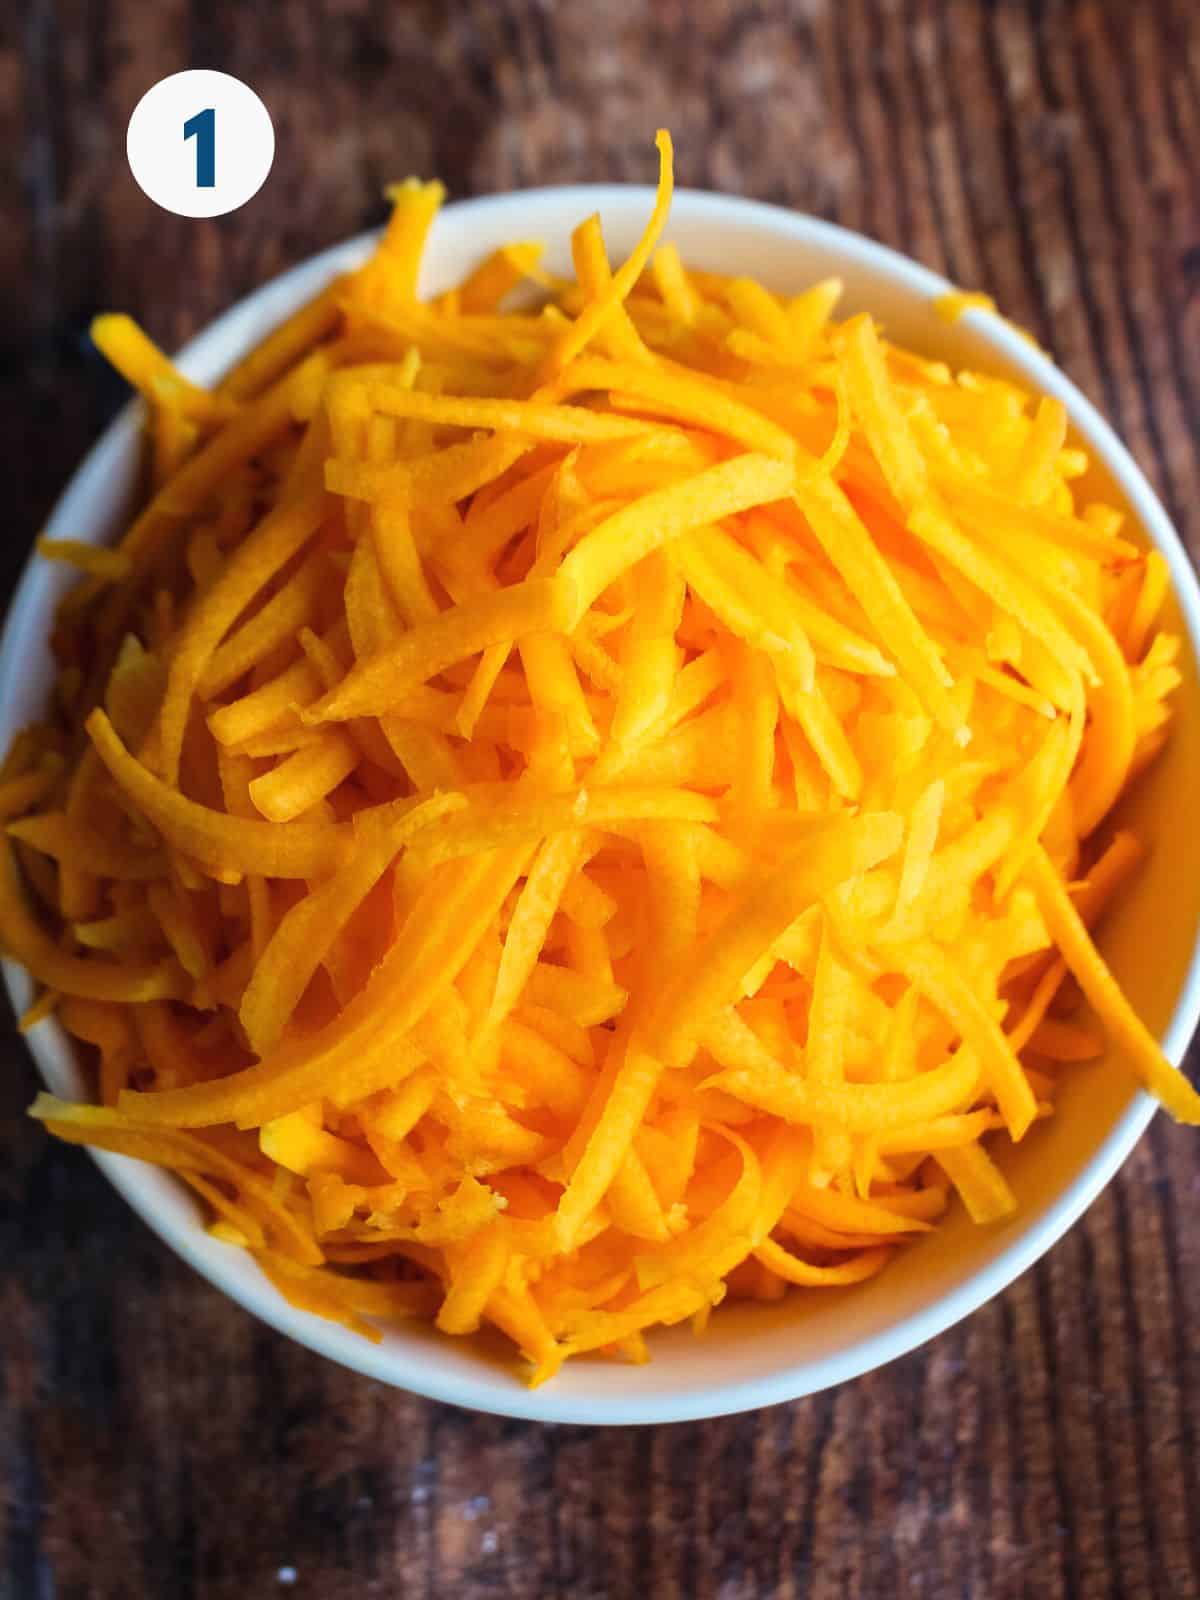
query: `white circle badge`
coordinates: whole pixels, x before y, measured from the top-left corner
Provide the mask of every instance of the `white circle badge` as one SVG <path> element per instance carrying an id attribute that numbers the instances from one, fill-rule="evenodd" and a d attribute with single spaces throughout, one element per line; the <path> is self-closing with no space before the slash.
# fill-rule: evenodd
<path id="1" fill-rule="evenodd" d="M 188 217 L 215 217 L 232 211 L 247 202 L 265 182 L 273 163 L 275 142 L 271 117 L 259 96 L 241 80 L 220 71 L 197 69 L 172 74 L 152 86 L 135 107 L 127 129 L 127 157 L 133 177 L 150 199 L 165 210 Z"/>

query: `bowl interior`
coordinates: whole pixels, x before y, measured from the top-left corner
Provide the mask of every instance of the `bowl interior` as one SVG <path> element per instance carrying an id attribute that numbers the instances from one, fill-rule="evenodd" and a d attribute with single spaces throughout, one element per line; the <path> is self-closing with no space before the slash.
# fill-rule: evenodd
<path id="1" fill-rule="evenodd" d="M 1051 1244 L 1098 1192 L 1130 1150 L 1154 1109 L 1114 1059 L 1064 1069 L 1059 1113 L 1001 1158 L 1022 1204 L 1013 1220 L 977 1229 L 957 1207 L 942 1227 L 900 1256 L 883 1275 L 851 1290 L 793 1294 L 777 1305 L 724 1306 L 702 1340 L 679 1328 L 654 1335 L 651 1364 L 638 1368 L 589 1359 L 572 1362 L 552 1385 L 530 1394 L 499 1344 L 485 1338 L 452 1341 L 417 1326 L 388 1329 L 378 1347 L 286 1305 L 244 1253 L 209 1239 L 190 1196 L 166 1174 L 102 1153 L 98 1162 L 148 1223 L 185 1259 L 253 1312 L 309 1346 L 387 1382 L 478 1409 L 557 1421 L 648 1422 L 714 1415 L 798 1396 L 870 1369 L 946 1327 L 1003 1287 Z M 1094 409 L 1053 367 L 989 313 L 974 312 L 950 326 L 931 309 L 945 280 L 856 235 L 774 208 L 687 192 L 676 197 L 669 232 L 688 262 L 706 269 L 753 274 L 775 289 L 795 291 L 826 275 L 844 280 L 848 310 L 871 309 L 898 340 L 948 361 L 1005 375 L 1065 400 L 1078 440 L 1091 454 L 1093 490 L 1129 510 L 1134 535 L 1162 547 L 1176 579 L 1172 623 L 1186 636 L 1175 726 L 1169 748 L 1121 810 L 1151 848 L 1147 862 L 1100 942 L 1129 996 L 1178 1061 L 1200 1013 L 1195 957 L 1200 911 L 1200 835 L 1190 811 L 1200 786 L 1200 691 L 1196 668 L 1200 598 L 1188 559 L 1144 479 Z M 431 235 L 422 288 L 434 292 L 459 278 L 491 248 L 515 238 L 544 238 L 550 268 L 569 272 L 569 231 L 579 219 L 599 208 L 613 255 L 630 249 L 649 211 L 650 190 L 587 187 L 533 192 L 451 206 Z M 31 562 L 17 591 L 0 648 L 0 747 L 43 709 L 53 672 L 47 641 L 52 610 L 70 579 L 60 567 Z M 235 307 L 188 346 L 180 363 L 196 379 L 209 382 L 335 274 L 363 258 L 371 242 L 362 237 L 306 263 Z M 73 479 L 47 526 L 51 534 L 102 542 L 113 535 L 130 509 L 139 473 L 138 415 L 132 407 L 110 429 Z M 79 1094 L 83 1086 L 67 1037 L 52 1019 L 35 1028 L 28 1038 L 43 1077 L 57 1093 Z M 31 986 L 21 970 L 6 962 L 5 977 L 17 1008 L 28 1004 Z"/>

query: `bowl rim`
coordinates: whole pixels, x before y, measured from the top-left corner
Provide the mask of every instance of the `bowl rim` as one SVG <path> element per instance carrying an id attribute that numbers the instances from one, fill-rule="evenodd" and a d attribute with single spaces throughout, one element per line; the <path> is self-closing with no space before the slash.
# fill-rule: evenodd
<path id="1" fill-rule="evenodd" d="M 425 1397 L 493 1415 L 555 1423 L 622 1425 L 701 1420 L 797 1399 L 880 1367 L 956 1324 L 1010 1284 L 1053 1245 L 1102 1191 L 1130 1153 L 1159 1107 L 1139 1089 L 1073 1182 L 1002 1251 L 940 1299 L 826 1356 L 778 1366 L 763 1374 L 662 1395 L 612 1397 L 557 1394 L 553 1384 L 532 1391 L 489 1369 L 469 1376 L 440 1367 L 427 1350 L 406 1359 L 285 1302 L 264 1276 L 245 1283 L 223 1259 L 201 1255 L 202 1228 L 157 1213 L 147 1192 L 143 1164 L 101 1150 L 88 1152 L 138 1215 L 176 1254 L 246 1311 L 302 1345 L 354 1371 Z M 1165 556 L 1194 657 L 1200 662 L 1200 585 L 1178 534 L 1141 469 L 1098 409 L 1052 361 L 1001 316 L 985 308 L 970 308 L 962 320 L 1038 390 L 1063 401 L 1074 430 L 1119 486 L 1149 542 Z M 949 280 L 890 247 L 832 222 L 765 202 L 682 188 L 674 194 L 672 217 L 717 224 L 735 218 L 800 243 L 818 243 L 922 300 L 931 301 L 955 288 Z M 177 363 L 191 377 L 210 382 L 227 366 L 228 355 L 216 355 L 244 319 L 279 320 L 338 272 L 364 258 L 380 230 L 369 230 L 329 247 L 262 284 L 213 320 L 180 350 Z M 568 215 L 652 203 L 655 190 L 645 185 L 585 184 L 541 187 L 455 201 L 442 210 L 439 224 L 511 214 L 516 237 L 522 208 L 552 204 Z M 52 537 L 73 531 L 63 525 L 69 500 L 134 444 L 141 410 L 133 399 L 104 430 L 65 484 L 44 526 Z M 12 593 L 0 636 L 0 690 L 18 672 L 28 630 L 37 557 L 31 549 Z M 1168 1057 L 1180 1061 L 1200 1019 L 1200 941 L 1198 936 L 1163 1041 Z M 52 1017 L 25 1036 L 42 1078 L 47 1084 L 52 1041 L 67 1035 Z M 9 997 L 18 1011 L 28 1002 L 30 983 L 21 966 L 6 959 L 1 965 Z"/>

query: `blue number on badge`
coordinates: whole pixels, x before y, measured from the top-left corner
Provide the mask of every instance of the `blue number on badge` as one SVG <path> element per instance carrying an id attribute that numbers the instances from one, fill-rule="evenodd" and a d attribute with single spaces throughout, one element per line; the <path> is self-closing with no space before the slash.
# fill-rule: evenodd
<path id="1" fill-rule="evenodd" d="M 215 109 L 207 108 L 194 115 L 184 123 L 183 134 L 185 141 L 195 136 L 196 142 L 196 185 L 200 188 L 212 188 L 216 186 L 215 169 Z"/>

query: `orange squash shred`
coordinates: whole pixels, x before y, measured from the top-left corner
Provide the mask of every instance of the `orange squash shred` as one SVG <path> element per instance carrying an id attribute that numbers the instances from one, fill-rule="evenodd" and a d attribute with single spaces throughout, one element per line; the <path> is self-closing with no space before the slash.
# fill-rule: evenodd
<path id="1" fill-rule="evenodd" d="M 896 348 L 869 313 L 838 320 L 838 283 L 771 288 L 697 268 L 663 240 L 671 196 L 671 141 L 661 133 L 658 202 L 632 255 L 613 268 L 595 217 L 572 240 L 577 282 L 548 278 L 528 241 L 497 251 L 438 299 L 417 298 L 422 248 L 443 190 L 411 180 L 391 191 L 393 217 L 370 261 L 329 286 L 211 392 L 189 381 L 125 317 L 98 318 L 94 338 L 147 403 L 152 497 L 112 552 L 45 542 L 42 554 L 83 570 L 56 623 L 56 716 L 19 736 L 1 773 L 0 940 L 40 986 L 27 1028 L 54 1013 L 96 1062 L 95 1106 L 39 1096 L 32 1113 L 60 1137 L 162 1165 L 190 1184 L 216 1238 L 251 1251 L 286 1298 L 373 1337 L 390 1317 L 422 1317 L 453 1336 L 490 1324 L 512 1340 L 538 1383 L 582 1351 L 641 1358 L 644 1331 L 706 1316 L 727 1293 L 766 1298 L 860 1284 L 937 1223 L 953 1191 L 979 1224 L 1007 1215 L 1021 1201 L 994 1157 L 1054 1110 L 1054 1086 L 1109 1042 L 1178 1119 L 1200 1123 L 1200 1099 L 1128 1006 L 1088 932 L 1141 853 L 1130 834 L 1103 832 L 1113 804 L 1162 745 L 1179 641 L 1158 628 L 1167 568 L 1120 534 L 1121 515 L 1091 500 L 1061 406 Z"/>

